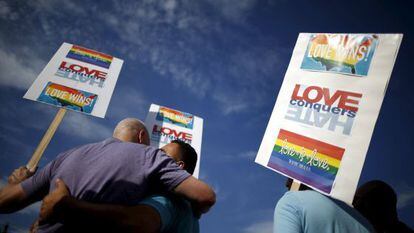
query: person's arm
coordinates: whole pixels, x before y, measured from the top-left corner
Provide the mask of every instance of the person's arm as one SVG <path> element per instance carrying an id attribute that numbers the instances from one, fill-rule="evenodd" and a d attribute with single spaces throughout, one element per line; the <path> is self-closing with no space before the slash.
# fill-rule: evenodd
<path id="1" fill-rule="evenodd" d="M 94 229 L 105 229 L 105 231 L 135 232 L 150 233 L 159 232 L 161 224 L 160 215 L 155 209 L 147 205 L 126 206 L 105 204 L 98 204 L 77 200 L 75 198 L 71 197 L 68 189 L 62 180 L 56 180 L 56 189 L 44 198 L 41 208 L 40 215 L 40 221 L 63 221 L 71 225 L 77 224 L 75 225 L 85 224 L 92 227 Z"/>
<path id="2" fill-rule="evenodd" d="M 147 233 L 155 233 L 160 231 L 161 221 L 158 212 L 153 208 L 147 205 L 126 206 L 105 204 L 98 204 L 77 200 L 72 197 L 65 197 L 57 207 L 58 211 L 64 214 L 64 222 L 68 221 L 70 225 L 71 223 L 81 224 L 83 223 L 88 224 L 95 224 L 102 229 L 110 229 L 114 231 L 126 232 L 136 233 L 134 232 Z"/>
<path id="3" fill-rule="evenodd" d="M 27 197 L 20 184 L 9 184 L 0 190 L 0 213 L 3 214 L 8 213 L 12 213 L 21 209 L 31 203 L 27 201 Z"/>
<path id="4" fill-rule="evenodd" d="M 174 193 L 184 197 L 191 202 L 196 213 L 204 213 L 208 212 L 210 208 L 214 205 L 216 201 L 216 197 L 215 193 L 211 187 L 205 183 L 197 179 L 192 176 L 190 176 L 182 182 L 174 189 Z"/>
<path id="5" fill-rule="evenodd" d="M 146 163 L 146 170 L 148 173 L 148 177 L 152 179 L 153 182 L 159 182 L 166 190 L 179 195 L 190 201 L 194 208 L 195 213 L 201 214 L 202 213 L 206 213 L 215 203 L 215 194 L 212 188 L 203 182 L 193 177 L 187 172 L 179 167 L 171 157 L 166 155 L 162 150 L 158 150 L 153 154 L 147 154 Z"/>
<path id="6" fill-rule="evenodd" d="M 32 176 L 35 172 L 35 170 L 31 171 L 24 167 L 20 167 L 14 170 L 12 174 L 8 178 L 8 184 L 4 188 L 0 189 L 0 213 L 11 213 L 19 210 L 31 203 L 27 200 L 26 195 L 20 183 L 25 180 Z"/>

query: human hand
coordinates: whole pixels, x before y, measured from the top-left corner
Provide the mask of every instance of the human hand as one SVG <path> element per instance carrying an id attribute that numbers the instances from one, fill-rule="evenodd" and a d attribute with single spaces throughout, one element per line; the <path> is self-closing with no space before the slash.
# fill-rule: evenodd
<path id="1" fill-rule="evenodd" d="M 11 184 L 18 184 L 30 177 L 36 172 L 37 168 L 37 167 L 32 170 L 30 170 L 27 168 L 23 166 L 16 169 L 14 170 L 12 174 L 8 177 L 8 183 Z"/>
<path id="2" fill-rule="evenodd" d="M 65 197 L 70 197 L 70 193 L 67 186 L 66 185 L 61 179 L 57 179 L 55 183 L 56 185 L 55 189 L 44 198 L 41 206 L 40 213 L 40 219 L 39 217 L 40 222 L 48 221 L 51 222 L 59 220 L 60 216 L 59 209 L 58 211 L 58 206 Z"/>
<path id="3" fill-rule="evenodd" d="M 37 219 L 31 226 L 29 230 L 29 233 L 36 233 L 38 230 L 39 224 L 39 220 Z"/>

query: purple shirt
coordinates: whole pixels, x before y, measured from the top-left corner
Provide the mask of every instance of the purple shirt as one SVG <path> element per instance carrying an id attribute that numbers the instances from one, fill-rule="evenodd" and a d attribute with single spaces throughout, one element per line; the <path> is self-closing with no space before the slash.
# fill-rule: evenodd
<path id="1" fill-rule="evenodd" d="M 41 170 L 37 172 L 34 176 L 21 183 L 23 189 L 28 197 L 39 200 L 55 188 L 55 180 L 58 178 L 62 179 L 68 187 L 72 196 L 78 199 L 93 202 L 117 204 L 132 205 L 138 204 L 144 197 L 156 190 L 172 190 L 179 184 L 191 175 L 178 166 L 173 159 L 160 150 L 155 148 L 135 143 L 123 142 L 114 138 L 110 138 L 101 142 L 85 145 L 62 153 L 54 160 L 48 164 Z M 47 224 L 39 227 L 39 232 L 61 232 L 61 224 Z"/>

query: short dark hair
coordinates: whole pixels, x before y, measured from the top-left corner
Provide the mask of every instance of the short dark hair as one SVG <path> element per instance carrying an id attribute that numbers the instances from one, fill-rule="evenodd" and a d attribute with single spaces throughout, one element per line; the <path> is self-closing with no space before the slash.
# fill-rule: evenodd
<path id="1" fill-rule="evenodd" d="M 179 140 L 174 140 L 170 142 L 173 143 L 179 144 L 182 157 L 181 159 L 182 159 L 185 164 L 185 170 L 191 174 L 194 172 L 197 161 L 197 153 L 193 147 L 189 144 L 183 141 Z"/>
<path id="2" fill-rule="evenodd" d="M 398 222 L 397 205 L 397 196 L 395 192 L 392 187 L 383 181 L 379 180 L 373 180 L 364 184 L 357 189 L 354 197 L 353 204 L 354 208 L 360 212 L 365 218 L 367 218 L 374 227 L 379 232 L 383 231 L 389 227 L 393 226 L 394 223 Z"/>

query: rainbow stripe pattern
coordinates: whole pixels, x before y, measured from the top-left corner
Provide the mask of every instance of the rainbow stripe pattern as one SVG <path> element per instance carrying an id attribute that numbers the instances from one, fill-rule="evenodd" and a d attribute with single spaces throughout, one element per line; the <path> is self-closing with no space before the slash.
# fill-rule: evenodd
<path id="1" fill-rule="evenodd" d="M 108 69 L 110 67 L 113 57 L 109 55 L 92 50 L 85 48 L 79 46 L 73 45 L 66 57 L 84 62 L 102 67 Z"/>
<path id="2" fill-rule="evenodd" d="M 285 130 L 281 129 L 278 136 L 268 163 L 268 167 L 272 168 L 281 173 L 298 180 L 309 186 L 319 189 L 319 190 L 329 194 L 332 190 L 332 186 L 339 168 L 345 149 L 320 141 L 307 137 Z"/>
<path id="3" fill-rule="evenodd" d="M 193 129 L 194 116 L 191 114 L 172 109 L 164 107 L 160 107 L 158 114 L 157 112 L 156 120 L 163 122 L 165 122 L 179 126 L 190 129 Z"/>
<path id="4" fill-rule="evenodd" d="M 97 100 L 98 96 L 95 94 L 58 84 L 50 82 L 48 83 L 40 95 L 37 100 L 41 102 L 73 110 L 78 111 L 89 114 L 91 113 Z"/>

